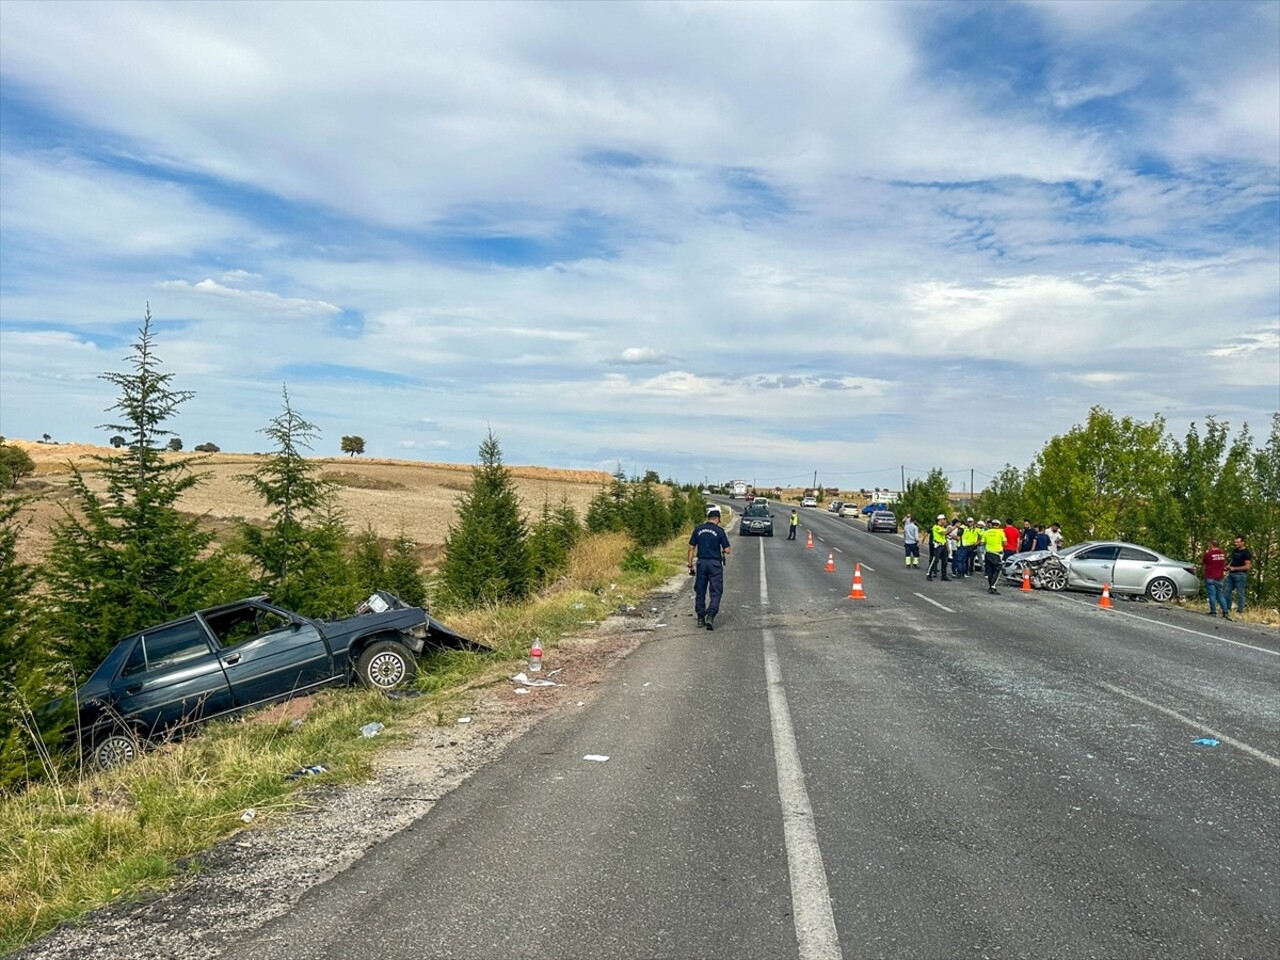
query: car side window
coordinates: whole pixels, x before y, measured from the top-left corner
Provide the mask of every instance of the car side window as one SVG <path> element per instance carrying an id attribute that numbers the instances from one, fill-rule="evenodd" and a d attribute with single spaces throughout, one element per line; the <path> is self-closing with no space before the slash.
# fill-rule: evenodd
<path id="1" fill-rule="evenodd" d="M 1114 546 L 1099 546 L 1076 554 L 1075 559 L 1085 561 L 1112 561 L 1116 559 L 1119 548 Z"/>
<path id="2" fill-rule="evenodd" d="M 1121 547 L 1119 554 L 1119 559 L 1137 561 L 1145 563 L 1156 563 L 1158 558 L 1153 554 L 1143 550 L 1133 547 Z"/>
<path id="3" fill-rule="evenodd" d="M 209 653 L 209 644 L 203 627 L 197 621 L 188 621 L 140 634 L 123 668 L 122 675 L 131 675 L 143 672 L 166 668 Z"/>
<path id="4" fill-rule="evenodd" d="M 206 622 L 222 647 L 234 646 L 263 635 L 289 626 L 290 622 L 287 618 L 273 611 L 253 606 L 247 606 L 228 611 L 216 617 L 208 617 Z"/>

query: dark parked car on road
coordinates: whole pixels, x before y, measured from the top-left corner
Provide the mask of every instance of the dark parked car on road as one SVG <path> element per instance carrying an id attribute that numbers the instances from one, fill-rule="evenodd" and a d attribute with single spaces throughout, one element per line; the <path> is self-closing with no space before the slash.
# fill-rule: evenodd
<path id="1" fill-rule="evenodd" d="M 752 535 L 773 537 L 773 519 L 767 503 L 762 504 L 757 502 L 747 506 L 740 520 L 739 531 L 740 536 Z"/>
<path id="2" fill-rule="evenodd" d="M 417 657 L 429 647 L 473 648 L 473 644 L 430 617 L 424 609 L 407 605 L 391 594 L 379 590 L 362 603 L 353 617 L 330 621 L 312 619 L 271 604 L 264 595 L 204 610 L 121 639 L 76 694 L 77 734 L 93 766 L 102 769 L 133 759 L 145 741 L 180 732 L 192 724 L 293 697 L 329 684 L 359 682 L 376 689 L 391 690 L 406 684 L 414 675 Z"/>
<path id="3" fill-rule="evenodd" d="M 1195 565 L 1189 562 L 1175 560 L 1140 545 L 1115 541 L 1081 543 L 1063 549 L 1056 555 L 1046 551 L 1017 552 L 1003 561 L 1002 576 L 1008 581 L 1021 582 L 1024 568 L 1030 570 L 1033 586 L 1054 591 L 1073 589 L 1101 592 L 1105 584 L 1111 594 L 1143 596 L 1159 602 L 1167 602 L 1181 595 L 1194 596 L 1199 590 L 1200 582 Z"/>
<path id="4" fill-rule="evenodd" d="M 885 532 L 896 533 L 899 528 L 895 513 L 885 510 L 878 510 L 868 516 L 866 529 L 870 532 Z"/>

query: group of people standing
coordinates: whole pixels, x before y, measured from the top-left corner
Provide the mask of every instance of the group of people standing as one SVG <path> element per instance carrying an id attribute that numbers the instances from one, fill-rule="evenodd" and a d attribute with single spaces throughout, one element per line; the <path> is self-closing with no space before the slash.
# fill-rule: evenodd
<path id="1" fill-rule="evenodd" d="M 949 522 L 944 514 L 939 514 L 929 529 L 924 531 L 909 514 L 905 519 L 903 530 L 905 563 L 908 568 L 919 568 L 920 544 L 927 543 L 929 548 L 929 562 L 925 579 L 932 581 L 938 575 L 943 582 L 972 576 L 980 570 L 986 576 L 989 594 L 998 594 L 996 585 L 1004 559 L 1016 553 L 1034 550 L 1048 550 L 1056 554 L 1064 541 L 1059 524 L 1033 526 L 1030 520 L 1024 520 L 1020 529 L 1010 517 L 1003 525 L 996 519 L 952 518 Z"/>
<path id="2" fill-rule="evenodd" d="M 1216 608 L 1220 608 L 1222 618 L 1231 621 L 1230 613 L 1234 596 L 1237 614 L 1244 612 L 1245 590 L 1248 574 L 1252 566 L 1252 556 L 1245 544 L 1244 538 L 1237 536 L 1234 540 L 1234 547 L 1229 559 L 1216 539 L 1210 539 L 1209 546 L 1202 558 L 1204 583 L 1209 605 L 1208 616 L 1216 616 Z"/>

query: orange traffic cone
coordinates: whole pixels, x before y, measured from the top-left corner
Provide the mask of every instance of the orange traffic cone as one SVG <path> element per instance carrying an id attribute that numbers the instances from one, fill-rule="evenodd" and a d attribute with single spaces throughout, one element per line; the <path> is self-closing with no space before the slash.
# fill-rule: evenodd
<path id="1" fill-rule="evenodd" d="M 860 563 L 856 563 L 853 576 L 850 593 L 847 598 L 861 600 L 866 598 L 863 589 Z"/>
<path id="2" fill-rule="evenodd" d="M 814 547 L 812 531 L 810 530 L 806 533 L 808 533 L 806 545 L 806 549 L 811 549 Z"/>
<path id="3" fill-rule="evenodd" d="M 829 556 L 824 569 L 827 572 L 835 572 L 834 557 L 833 552 L 829 552 Z"/>
<path id="4" fill-rule="evenodd" d="M 1104 582 L 1103 592 L 1098 606 L 1102 609 L 1112 609 L 1113 605 L 1110 597 L 1109 584 Z"/>
<path id="5" fill-rule="evenodd" d="M 1033 590 L 1030 571 L 1028 567 L 1024 567 L 1023 572 L 1022 581 L 1020 589 L 1022 591 L 1030 592 Z"/>

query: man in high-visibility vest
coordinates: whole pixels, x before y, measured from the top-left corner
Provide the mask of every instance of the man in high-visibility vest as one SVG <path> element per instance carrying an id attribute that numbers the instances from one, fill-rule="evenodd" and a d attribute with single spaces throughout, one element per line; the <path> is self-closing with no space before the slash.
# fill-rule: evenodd
<path id="1" fill-rule="evenodd" d="M 792 509 L 789 522 L 789 533 L 787 539 L 790 540 L 797 540 L 798 520 L 798 514 L 796 510 Z"/>
<path id="2" fill-rule="evenodd" d="M 986 553 L 984 562 L 989 594 L 998 594 L 995 584 L 1000 572 L 1003 560 L 1003 549 L 1005 541 L 1005 532 L 994 519 L 983 533 Z"/>
<path id="3" fill-rule="evenodd" d="M 947 566 L 948 562 L 947 529 L 945 525 L 945 515 L 939 514 L 931 530 L 931 544 L 933 548 L 933 552 L 927 573 L 926 580 L 933 581 L 935 568 L 939 570 L 943 581 L 949 581 Z"/>
<path id="4" fill-rule="evenodd" d="M 969 576 L 972 572 L 972 559 L 980 538 L 980 533 L 973 518 L 970 517 L 961 528 L 960 535 L 960 556 L 957 562 L 957 575 L 962 578 Z"/>

